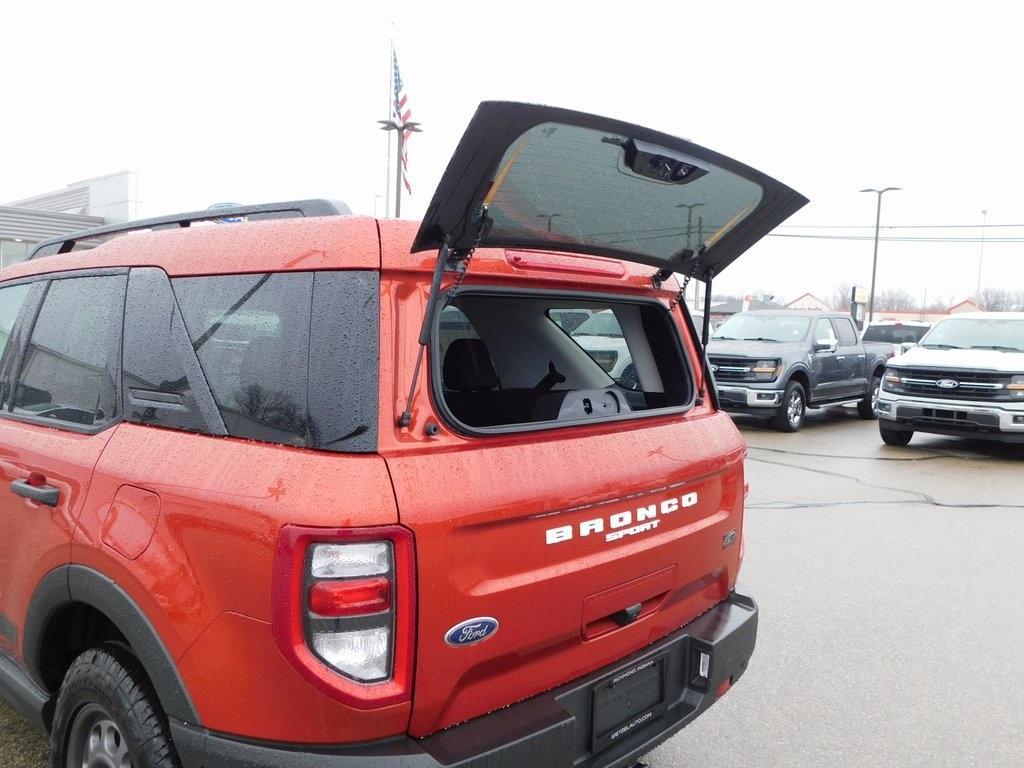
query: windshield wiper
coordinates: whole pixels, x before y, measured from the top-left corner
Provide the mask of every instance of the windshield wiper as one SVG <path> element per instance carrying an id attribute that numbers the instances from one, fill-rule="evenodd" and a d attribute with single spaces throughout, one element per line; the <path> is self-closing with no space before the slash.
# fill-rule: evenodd
<path id="1" fill-rule="evenodd" d="M 781 343 L 779 340 L 771 338 L 763 337 L 746 337 L 742 340 L 749 341 L 756 341 L 777 343 Z"/>
<path id="2" fill-rule="evenodd" d="M 936 343 L 932 343 L 928 344 L 919 345 L 925 348 L 948 349 L 964 349 L 964 347 L 959 346 L 955 345 Z"/>
<path id="3" fill-rule="evenodd" d="M 1003 345 L 972 345 L 969 349 L 982 349 L 999 351 L 1010 352 L 1024 352 L 1024 349 L 1016 347 Z"/>
<path id="4" fill-rule="evenodd" d="M 735 337 L 733 337 L 721 335 L 716 335 L 712 338 L 718 340 L 739 340 Z"/>

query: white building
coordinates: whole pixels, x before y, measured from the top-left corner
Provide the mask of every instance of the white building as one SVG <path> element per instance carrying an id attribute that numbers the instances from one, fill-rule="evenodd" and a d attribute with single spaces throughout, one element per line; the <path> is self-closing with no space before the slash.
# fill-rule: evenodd
<path id="1" fill-rule="evenodd" d="M 810 293 L 806 293 L 786 305 L 786 309 L 827 311 L 831 308 L 822 300 Z"/>
<path id="2" fill-rule="evenodd" d="M 122 222 L 137 218 L 139 205 L 137 175 L 127 170 L 73 183 L 63 189 L 0 205 L 0 268 L 25 259 L 36 243 L 83 229 Z"/>

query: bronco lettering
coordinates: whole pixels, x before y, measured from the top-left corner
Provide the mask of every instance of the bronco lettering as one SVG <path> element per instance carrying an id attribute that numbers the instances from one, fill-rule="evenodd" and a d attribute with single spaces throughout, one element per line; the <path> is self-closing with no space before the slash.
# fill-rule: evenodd
<path id="1" fill-rule="evenodd" d="M 607 517 L 607 526 L 605 518 L 594 518 L 580 522 L 577 526 L 565 525 L 547 529 L 545 542 L 549 545 L 571 540 L 576 532 L 579 537 L 586 537 L 594 533 L 603 533 L 606 528 L 615 529 L 605 535 L 605 542 L 613 542 L 625 537 L 647 532 L 656 529 L 661 521 L 656 518 L 658 509 L 663 517 L 681 509 L 695 506 L 698 501 L 698 495 L 695 491 L 684 495 L 663 500 L 658 504 L 650 504 L 634 510 L 613 513 Z M 639 524 L 633 526 L 634 521 Z"/>

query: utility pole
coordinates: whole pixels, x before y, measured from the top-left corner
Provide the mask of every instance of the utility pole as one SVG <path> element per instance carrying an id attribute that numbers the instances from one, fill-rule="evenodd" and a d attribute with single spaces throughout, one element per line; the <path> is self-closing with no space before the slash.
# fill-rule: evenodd
<path id="1" fill-rule="evenodd" d="M 403 123 L 393 120 L 379 120 L 383 131 L 395 131 L 397 136 L 397 146 L 395 178 L 395 219 L 400 218 L 401 204 L 401 191 L 404 166 L 402 162 L 405 139 L 405 133 L 422 132 L 419 123 L 412 121 Z"/>
<path id="2" fill-rule="evenodd" d="M 869 299 L 868 323 L 873 322 L 873 313 L 876 285 L 877 263 L 880 225 L 880 215 L 882 195 L 886 192 L 891 191 L 898 191 L 902 188 L 894 187 L 887 187 L 881 190 L 875 189 L 863 189 L 859 191 L 863 193 L 871 192 L 877 194 L 876 220 L 874 242 L 874 249 L 871 285 Z"/>

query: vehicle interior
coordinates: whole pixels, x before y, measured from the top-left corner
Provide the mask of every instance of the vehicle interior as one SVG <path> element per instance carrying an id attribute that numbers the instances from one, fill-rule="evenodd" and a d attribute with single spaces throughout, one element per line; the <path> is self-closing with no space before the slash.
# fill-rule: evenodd
<path id="1" fill-rule="evenodd" d="M 465 292 L 448 304 L 439 314 L 433 345 L 435 393 L 458 424 L 475 429 L 520 425 L 556 426 L 562 423 L 608 419 L 660 409 L 686 407 L 693 399 L 693 379 L 685 366 L 677 331 L 664 306 L 649 301 L 605 301 L 547 296 L 527 296 Z M 590 316 L 612 314 L 619 332 L 597 336 L 572 333 L 583 330 L 588 321 L 580 321 L 581 312 Z"/>

